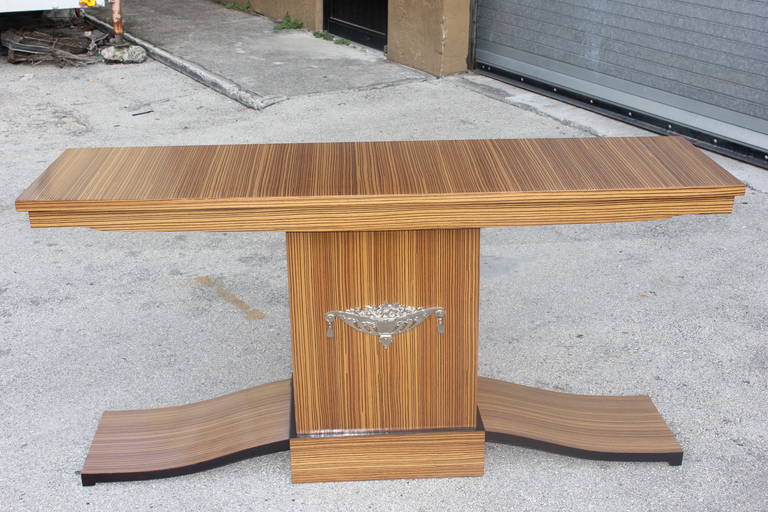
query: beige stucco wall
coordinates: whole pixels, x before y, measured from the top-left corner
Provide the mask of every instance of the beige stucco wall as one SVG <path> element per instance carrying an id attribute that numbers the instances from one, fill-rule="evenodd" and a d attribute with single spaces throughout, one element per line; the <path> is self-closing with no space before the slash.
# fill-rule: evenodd
<path id="1" fill-rule="evenodd" d="M 389 0 L 388 33 L 388 58 L 393 61 L 417 68 L 439 76 L 465 71 L 469 45 L 470 0 Z"/>
<path id="2" fill-rule="evenodd" d="M 466 71 L 469 42 L 470 0 L 388 0 L 388 58 L 393 61 L 426 71 L 438 76 Z M 287 12 L 294 19 L 301 19 L 308 30 L 322 30 L 323 18 L 323 0 L 250 0 L 250 6 L 255 11 L 277 20 L 281 19 Z M 235 0 L 241 5 L 245 5 L 248 0 Z M 223 4 L 233 0 L 215 0 Z"/>
<path id="3" fill-rule="evenodd" d="M 276 20 L 282 19 L 286 12 L 290 15 L 292 19 L 298 19 L 302 20 L 306 29 L 314 31 L 322 29 L 322 10 L 323 0 L 250 0 L 250 5 L 252 10 Z M 237 4 L 246 5 L 247 0 L 234 0 Z M 215 0 L 219 3 L 225 4 L 233 0 Z"/>

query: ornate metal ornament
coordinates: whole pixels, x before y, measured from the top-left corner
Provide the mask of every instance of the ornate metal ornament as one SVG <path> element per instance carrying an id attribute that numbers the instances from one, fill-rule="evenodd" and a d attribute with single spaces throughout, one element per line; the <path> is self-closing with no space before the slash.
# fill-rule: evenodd
<path id="1" fill-rule="evenodd" d="M 393 336 L 407 331 L 419 325 L 430 316 L 434 314 L 437 320 L 437 332 L 441 334 L 444 332 L 444 324 L 445 310 L 440 307 L 432 307 L 428 308 L 409 306 L 404 306 L 398 303 L 394 304 L 386 302 L 377 306 L 367 305 L 361 308 L 351 308 L 344 311 L 331 311 L 324 314 L 327 325 L 326 337 L 334 338 L 333 321 L 338 318 L 351 327 L 361 332 L 377 336 L 385 349 L 393 342 Z"/>

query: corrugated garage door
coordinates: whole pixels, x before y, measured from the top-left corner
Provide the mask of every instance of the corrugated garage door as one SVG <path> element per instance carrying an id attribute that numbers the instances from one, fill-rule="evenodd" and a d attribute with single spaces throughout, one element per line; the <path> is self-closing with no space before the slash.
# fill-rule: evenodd
<path id="1" fill-rule="evenodd" d="M 476 0 L 476 67 L 497 72 L 518 80 L 527 77 L 621 107 L 637 116 L 645 114 L 675 123 L 675 127 L 691 127 L 704 133 L 704 137 L 715 135 L 745 144 L 764 152 L 768 151 L 768 1 L 751 0 Z"/>

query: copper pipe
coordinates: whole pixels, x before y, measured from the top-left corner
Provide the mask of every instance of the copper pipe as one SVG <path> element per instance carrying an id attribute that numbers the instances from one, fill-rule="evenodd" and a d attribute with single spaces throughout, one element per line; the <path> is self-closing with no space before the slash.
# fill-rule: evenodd
<path id="1" fill-rule="evenodd" d="M 124 44 L 123 33 L 124 35 L 123 24 L 122 9 L 121 0 L 112 0 L 112 16 L 114 35 L 114 43 L 118 45 Z"/>

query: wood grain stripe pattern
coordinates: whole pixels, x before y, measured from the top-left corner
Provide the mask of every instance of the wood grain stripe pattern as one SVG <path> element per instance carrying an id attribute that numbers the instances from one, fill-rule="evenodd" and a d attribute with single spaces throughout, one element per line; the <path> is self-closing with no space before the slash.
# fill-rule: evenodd
<path id="1" fill-rule="evenodd" d="M 504 440 L 504 436 L 509 436 L 514 441 L 520 439 L 537 441 L 551 445 L 604 454 L 661 454 L 681 460 L 683 450 L 648 396 L 596 396 L 580 395 L 543 390 L 494 379 L 479 377 L 478 382 L 478 405 L 486 432 L 490 439 Z"/>
<path id="2" fill-rule="evenodd" d="M 261 448 L 273 451 L 288 449 L 290 429 L 291 380 L 283 380 L 251 388 L 205 401 L 174 407 L 140 410 L 107 411 L 103 414 L 81 473 L 85 485 L 100 481 L 131 480 L 167 476 L 204 469 L 206 463 L 227 462 L 239 454 L 246 456 L 253 455 Z"/>
<path id="3" fill-rule="evenodd" d="M 371 142 L 77 149 L 66 150 L 16 201 L 17 210 L 28 211 L 34 227 L 84 226 L 107 230 L 146 231 L 338 231 L 449 228 L 659 219 L 688 213 L 726 213 L 732 210 L 733 196 L 743 194 L 745 186 L 681 137 L 645 137 L 631 138 L 546 139 Z"/>
<path id="4" fill-rule="evenodd" d="M 485 435 L 483 431 L 464 432 L 441 432 L 319 438 L 294 438 L 290 440 L 292 481 L 296 483 L 442 477 L 482 476 L 484 472 Z"/>
<path id="5" fill-rule="evenodd" d="M 315 208 L 234 209 L 191 211 L 112 212 L 29 211 L 30 226 L 37 228 L 66 227 L 85 227 L 108 231 L 168 232 L 185 231 L 293 231 L 316 232 L 345 230 L 362 231 L 469 228 L 661 220 L 678 215 L 693 214 L 727 214 L 733 211 L 733 196 L 719 197 L 693 197 L 680 199 L 584 202 L 570 204 L 553 202 L 533 204 L 503 203 L 438 205 L 418 204 L 396 207 L 386 206 L 376 209 L 369 207 L 348 207 L 338 210 Z"/>
<path id="6" fill-rule="evenodd" d="M 296 430 L 298 434 L 325 434 L 378 431 L 383 432 L 440 429 L 474 428 L 476 424 L 476 382 L 479 279 L 479 229 L 372 232 L 287 233 L 287 246 L 292 335 Z M 422 325 L 396 336 L 388 349 L 380 345 L 376 336 L 359 332 L 336 319 L 333 339 L 326 338 L 325 312 L 381 304 L 385 302 L 421 307 L 442 307 L 445 311 L 445 333 L 437 334 L 435 317 L 428 318 Z"/>

